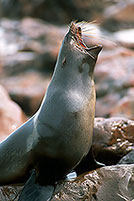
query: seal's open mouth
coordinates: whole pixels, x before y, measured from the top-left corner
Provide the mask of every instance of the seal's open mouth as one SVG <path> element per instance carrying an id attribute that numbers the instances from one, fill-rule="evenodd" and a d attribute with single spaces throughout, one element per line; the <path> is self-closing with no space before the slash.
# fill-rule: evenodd
<path id="1" fill-rule="evenodd" d="M 70 29 L 71 35 L 72 41 L 71 39 L 71 44 L 73 45 L 78 49 L 84 53 L 89 54 L 89 56 L 93 59 L 97 59 L 93 56 L 95 55 L 93 55 L 89 52 L 94 49 L 99 49 L 97 48 L 101 46 L 100 45 L 94 46 L 90 48 L 88 47 L 87 46 L 84 42 L 82 38 L 82 30 L 80 26 L 78 26 L 80 25 L 74 22 L 71 22 Z"/>

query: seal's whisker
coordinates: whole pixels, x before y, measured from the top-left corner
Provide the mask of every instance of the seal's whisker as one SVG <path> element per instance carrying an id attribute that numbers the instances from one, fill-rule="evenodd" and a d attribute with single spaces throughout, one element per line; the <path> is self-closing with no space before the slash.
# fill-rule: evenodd
<path id="1" fill-rule="evenodd" d="M 83 36 L 87 36 L 94 35 L 97 33 L 91 31 L 85 34 L 84 32 L 83 35 Z"/>
<path id="2" fill-rule="evenodd" d="M 110 43 L 114 45 L 116 45 L 116 43 L 106 38 L 104 37 L 106 36 L 98 35 L 94 36 L 90 35 L 83 35 L 83 37 L 89 38 L 93 38 L 98 40 L 99 38 L 100 41 L 104 41 Z"/>
<path id="3" fill-rule="evenodd" d="M 87 22 L 83 21 L 81 22 L 76 24 L 79 24 L 81 27 L 83 38 L 85 37 L 89 38 L 93 38 L 97 40 L 98 39 L 101 41 L 106 41 L 104 42 L 110 43 L 114 45 L 115 45 L 117 44 L 108 38 L 105 37 L 107 36 L 102 35 L 98 32 L 97 27 L 96 25 L 100 25 L 95 22 L 97 21 Z M 92 26 L 89 25 L 94 25 L 94 27 Z"/>
<path id="4" fill-rule="evenodd" d="M 89 24 L 81 26 L 82 30 L 85 31 L 83 30 L 87 30 L 90 29 L 88 30 L 92 29 L 96 29 L 98 25 L 99 27 L 99 24 L 98 24 Z"/>
<path id="5" fill-rule="evenodd" d="M 88 25 L 80 28 L 82 28 L 82 31 L 84 31 L 92 29 L 96 29 L 96 26 L 92 26 Z"/>
<path id="6" fill-rule="evenodd" d="M 97 24 L 96 20 L 92 20 L 94 21 L 88 22 L 84 21 L 76 23 L 79 25 L 82 26 L 87 26 L 93 24 Z"/>
<path id="7" fill-rule="evenodd" d="M 85 35 L 82 37 L 86 38 L 84 37 L 89 38 L 94 38 L 98 39 L 94 36 L 90 35 Z"/>
<path id="8" fill-rule="evenodd" d="M 95 30 L 95 28 L 90 28 L 88 29 L 83 30 L 82 28 L 82 32 L 85 33 L 89 32 L 93 30 Z"/>

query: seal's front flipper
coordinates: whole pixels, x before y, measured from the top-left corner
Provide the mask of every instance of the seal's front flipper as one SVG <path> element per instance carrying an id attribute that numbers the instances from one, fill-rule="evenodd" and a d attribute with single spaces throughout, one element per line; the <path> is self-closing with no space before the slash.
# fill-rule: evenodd
<path id="1" fill-rule="evenodd" d="M 54 191 L 54 186 L 42 186 L 37 183 L 35 183 L 36 181 L 36 172 L 37 171 L 33 170 L 31 175 L 30 177 L 24 186 L 23 190 L 22 191 L 18 200 L 19 201 L 50 201 Z"/>
<path id="2" fill-rule="evenodd" d="M 80 162 L 78 166 L 74 169 L 78 175 L 83 173 L 86 172 L 97 169 L 98 168 L 103 167 L 106 165 L 102 163 L 96 161 L 93 155 L 92 148 L 92 146 L 85 158 Z"/>

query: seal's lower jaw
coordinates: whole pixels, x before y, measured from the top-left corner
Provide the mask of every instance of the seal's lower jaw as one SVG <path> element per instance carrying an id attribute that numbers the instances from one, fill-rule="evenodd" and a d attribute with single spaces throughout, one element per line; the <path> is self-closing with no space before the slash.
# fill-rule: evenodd
<path id="1" fill-rule="evenodd" d="M 78 24 L 74 22 L 72 22 L 70 26 L 70 29 L 68 34 L 70 35 L 70 43 L 72 47 L 85 54 L 88 54 L 92 59 L 96 60 L 98 55 L 102 48 L 102 46 L 100 45 L 94 46 L 90 48 L 88 47 L 87 46 L 84 42 L 82 38 L 82 30 L 80 26 L 78 26 Z"/>

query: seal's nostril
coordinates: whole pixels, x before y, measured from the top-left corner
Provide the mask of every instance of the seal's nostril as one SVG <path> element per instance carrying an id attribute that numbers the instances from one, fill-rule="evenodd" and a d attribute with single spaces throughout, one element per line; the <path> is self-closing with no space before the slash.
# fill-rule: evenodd
<path id="1" fill-rule="evenodd" d="M 81 27 L 78 27 L 78 33 L 81 38 L 82 34 Z"/>
<path id="2" fill-rule="evenodd" d="M 78 31 L 81 32 L 81 27 L 78 27 Z"/>

